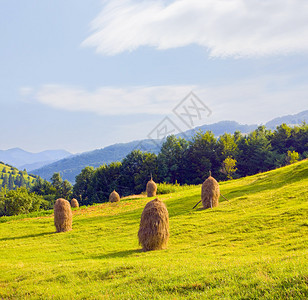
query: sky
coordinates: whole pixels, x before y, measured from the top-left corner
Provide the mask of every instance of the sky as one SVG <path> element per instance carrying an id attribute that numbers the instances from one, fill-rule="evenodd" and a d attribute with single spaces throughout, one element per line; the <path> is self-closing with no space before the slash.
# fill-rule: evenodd
<path id="1" fill-rule="evenodd" d="M 112 144 L 147 138 L 160 126 L 178 131 L 186 130 L 198 125 L 209 124 L 224 120 L 234 120 L 242 124 L 264 124 L 275 117 L 298 113 L 308 108 L 308 1 L 302 0 L 154 0 L 104 0 L 26 0 L 0 0 L 0 107 L 2 126 L 0 133 L 0 150 L 19 147 L 32 152 L 37 152 L 49 149 L 64 149 L 76 153 L 102 148 Z M 189 111 L 190 119 L 185 120 L 184 115 Z"/>

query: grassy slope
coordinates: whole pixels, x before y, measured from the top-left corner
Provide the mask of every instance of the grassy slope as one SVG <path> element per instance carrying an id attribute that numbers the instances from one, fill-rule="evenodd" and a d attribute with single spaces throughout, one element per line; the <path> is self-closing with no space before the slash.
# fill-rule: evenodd
<path id="1" fill-rule="evenodd" d="M 7 174 L 8 177 L 14 170 L 18 173 L 15 175 L 13 174 L 14 179 L 17 177 L 15 176 L 19 176 L 19 171 L 18 169 L 8 165 L 4 164 L 0 162 L 0 176 L 2 173 L 4 174 Z M 34 183 L 35 179 L 36 178 L 32 176 L 27 174 L 24 174 L 24 177 L 25 181 L 30 181 L 30 184 Z M 1 185 L 4 180 L 0 178 L 0 187 Z M 3 169 L 5 168 L 6 172 L 4 173 L 3 173 Z"/>
<path id="2" fill-rule="evenodd" d="M 170 239 L 168 249 L 162 251 L 140 252 L 137 239 L 137 234 L 141 212 L 148 199 L 126 199 L 116 204 L 104 204 L 81 209 L 74 211 L 73 232 L 54 234 L 53 216 L 13 220 L 0 224 L 0 298 L 14 298 L 113 299 L 244 299 L 303 299 L 308 297 L 308 253 L 307 249 L 308 231 L 308 160 L 269 172 L 237 180 L 221 183 L 221 191 L 231 202 L 223 201 L 218 208 L 206 210 L 191 210 L 192 206 L 199 200 L 200 186 L 184 189 L 172 194 L 164 195 L 160 197 L 167 205 L 170 216 Z"/>

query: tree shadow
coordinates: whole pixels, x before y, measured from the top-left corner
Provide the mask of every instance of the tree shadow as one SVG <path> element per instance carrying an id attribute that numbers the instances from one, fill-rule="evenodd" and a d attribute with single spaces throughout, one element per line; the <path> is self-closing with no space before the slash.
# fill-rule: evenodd
<path id="1" fill-rule="evenodd" d="M 57 232 L 53 231 L 52 232 L 48 232 L 36 234 L 22 236 L 14 237 L 1 238 L 0 241 L 3 241 L 16 240 L 30 238 L 43 236 L 53 234 Z"/>

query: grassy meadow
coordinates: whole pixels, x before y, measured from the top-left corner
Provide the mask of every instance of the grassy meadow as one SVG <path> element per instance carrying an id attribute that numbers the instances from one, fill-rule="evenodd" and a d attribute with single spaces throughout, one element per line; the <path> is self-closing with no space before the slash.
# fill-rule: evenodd
<path id="1" fill-rule="evenodd" d="M 55 233 L 52 212 L 18 217 L 4 217 L 0 225 L 0 298 L 7 299 L 304 299 L 308 297 L 308 159 L 286 167 L 244 178 L 220 183 L 221 192 L 229 201 L 222 199 L 218 208 L 202 210 L 200 204 L 195 210 L 191 209 L 200 199 L 201 186 L 178 187 L 174 192 L 158 196 L 167 206 L 170 218 L 170 236 L 168 249 L 141 253 L 137 238 L 140 218 L 144 206 L 150 199 L 143 196 L 126 197 L 118 203 L 106 203 L 73 210 L 73 230 L 65 233 Z"/>

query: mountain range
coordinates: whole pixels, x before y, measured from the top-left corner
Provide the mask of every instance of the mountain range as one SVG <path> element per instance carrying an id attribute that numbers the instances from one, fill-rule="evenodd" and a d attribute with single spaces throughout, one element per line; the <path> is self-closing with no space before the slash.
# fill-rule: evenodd
<path id="1" fill-rule="evenodd" d="M 31 171 L 39 168 L 45 165 L 50 164 L 54 162 L 73 155 L 71 153 L 65 150 L 48 150 L 36 153 L 29 152 L 19 148 L 13 148 L 6 150 L 0 150 L 0 161 L 4 162 L 13 166 L 21 170 L 26 169 L 27 171 Z"/>
<path id="2" fill-rule="evenodd" d="M 11 149 L 4 151 L 0 151 L 0 161 L 3 161 L 21 169 L 26 169 L 32 173 L 40 176 L 48 181 L 55 172 L 60 172 L 62 177 L 74 183 L 76 177 L 84 167 L 89 166 L 97 167 L 103 164 L 107 164 L 116 161 L 120 161 L 129 153 L 134 149 L 138 149 L 149 152 L 158 153 L 161 147 L 162 141 L 152 140 L 146 140 L 134 141 L 127 143 L 121 143 L 112 145 L 104 148 L 75 155 L 63 150 L 51 150 L 38 153 L 30 153 L 18 148 Z M 257 124 L 249 125 L 243 125 L 233 121 L 223 121 L 215 123 L 203 125 L 177 135 L 190 139 L 199 130 L 204 132 L 209 130 L 213 132 L 215 136 L 219 136 L 225 133 L 233 133 L 237 131 L 244 133 L 248 133 L 256 129 L 258 126 Z M 292 115 L 288 115 L 276 118 L 264 124 L 269 129 L 274 129 L 283 123 L 290 125 L 297 125 L 304 121 L 308 121 L 308 110 Z"/>

